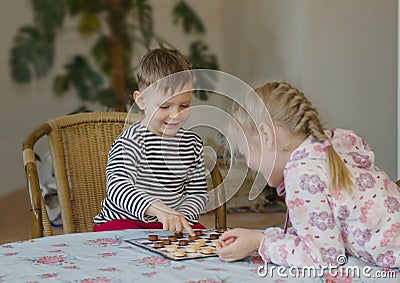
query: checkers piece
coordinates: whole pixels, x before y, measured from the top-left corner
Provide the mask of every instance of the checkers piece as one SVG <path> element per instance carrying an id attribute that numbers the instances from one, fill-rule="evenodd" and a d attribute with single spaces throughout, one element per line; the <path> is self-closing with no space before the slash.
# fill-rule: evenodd
<path id="1" fill-rule="evenodd" d="M 198 249 L 197 248 L 195 245 L 189 245 L 188 247 L 187 245 L 186 252 L 189 253 L 196 253 Z"/>
<path id="2" fill-rule="evenodd" d="M 183 238 L 183 232 L 176 232 L 174 233 L 177 237 L 178 238 Z"/>
<path id="3" fill-rule="evenodd" d="M 176 245 L 170 245 L 166 246 L 166 251 L 169 252 L 175 252 L 178 248 L 178 246 Z"/>
<path id="4" fill-rule="evenodd" d="M 157 241 L 158 239 L 158 235 L 154 234 L 150 234 L 149 236 L 148 234 L 148 240 L 151 241 Z"/>
<path id="5" fill-rule="evenodd" d="M 175 235 L 171 236 L 169 236 L 168 239 L 172 242 L 176 242 L 177 240 L 177 236 Z"/>
<path id="6" fill-rule="evenodd" d="M 219 239 L 219 234 L 215 233 L 211 233 L 209 236 L 210 241 L 211 240 L 215 240 Z"/>
<path id="7" fill-rule="evenodd" d="M 188 237 L 189 241 L 193 241 L 198 239 L 198 236 L 196 235 L 189 235 Z"/>
<path id="8" fill-rule="evenodd" d="M 210 254 L 214 253 L 214 249 L 210 247 L 204 247 L 201 249 L 201 253 L 206 254 Z"/>
<path id="9" fill-rule="evenodd" d="M 163 242 L 161 241 L 157 241 L 154 243 L 154 247 L 157 248 L 163 248 L 164 246 Z"/>
<path id="10" fill-rule="evenodd" d="M 218 233 L 223 233 L 228 230 L 224 228 L 220 228 L 216 231 L 218 231 Z"/>
<path id="11" fill-rule="evenodd" d="M 178 245 L 180 246 L 184 246 L 188 245 L 188 240 L 186 239 L 182 239 L 178 240 Z"/>
<path id="12" fill-rule="evenodd" d="M 175 251 L 174 255 L 177 257 L 184 257 L 186 254 L 187 253 L 183 250 L 179 249 Z"/>

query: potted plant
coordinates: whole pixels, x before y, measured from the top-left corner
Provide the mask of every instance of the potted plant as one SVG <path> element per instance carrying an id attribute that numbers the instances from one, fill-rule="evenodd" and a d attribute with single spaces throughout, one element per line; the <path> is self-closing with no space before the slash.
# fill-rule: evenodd
<path id="1" fill-rule="evenodd" d="M 132 75 L 134 68 L 131 64 L 136 47 L 141 46 L 148 50 L 155 44 L 161 47 L 174 48 L 167 41 L 153 31 L 152 7 L 149 1 L 143 0 L 31 0 L 34 16 L 34 23 L 20 28 L 15 37 L 14 44 L 11 50 L 10 64 L 13 79 L 20 83 L 30 83 L 33 77 L 40 78 L 46 76 L 53 65 L 55 52 L 55 39 L 65 26 L 66 17 L 77 17 L 78 23 L 76 31 L 85 36 L 95 36 L 95 44 L 91 47 L 89 58 L 82 54 L 76 54 L 64 67 L 64 73 L 57 75 L 53 81 L 53 90 L 55 94 L 60 95 L 74 89 L 83 102 L 98 102 L 117 111 L 126 111 L 126 105 L 132 102 L 127 94 L 132 92 L 137 87 L 135 79 Z M 172 12 L 174 23 L 181 26 L 185 35 L 194 34 L 200 37 L 206 32 L 201 20 L 189 5 L 184 1 L 180 0 L 175 3 Z M 207 44 L 200 38 L 190 44 L 188 58 L 194 68 L 218 69 L 217 59 L 209 50 Z M 205 99 L 207 94 L 198 92 L 200 99 Z"/>

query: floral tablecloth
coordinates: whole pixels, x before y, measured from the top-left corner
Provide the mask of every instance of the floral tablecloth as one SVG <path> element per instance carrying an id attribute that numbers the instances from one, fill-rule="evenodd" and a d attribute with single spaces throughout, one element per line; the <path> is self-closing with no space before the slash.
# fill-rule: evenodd
<path id="1" fill-rule="evenodd" d="M 178 261 L 170 260 L 150 251 L 133 245 L 124 240 L 146 237 L 150 233 L 157 233 L 161 235 L 166 232 L 158 230 L 126 230 L 108 232 L 69 234 L 43 238 L 0 245 L 0 282 L 80 282 L 84 283 L 129 282 L 216 282 L 339 282 L 400 282 L 400 275 L 399 270 L 385 270 L 375 267 L 367 267 L 368 273 L 361 271 L 360 276 L 346 273 L 321 271 L 316 274 L 303 273 L 270 264 L 265 267 L 259 256 L 255 255 L 238 262 L 230 263 L 222 262 L 216 257 Z M 366 265 L 354 258 L 350 257 L 348 263 L 340 268 L 348 266 L 360 268 Z"/>

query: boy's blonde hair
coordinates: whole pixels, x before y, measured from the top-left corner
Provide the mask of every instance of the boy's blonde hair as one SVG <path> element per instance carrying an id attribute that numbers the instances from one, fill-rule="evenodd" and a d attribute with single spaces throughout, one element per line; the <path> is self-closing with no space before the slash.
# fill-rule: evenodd
<path id="1" fill-rule="evenodd" d="M 323 143 L 330 140 L 326 134 L 318 116 L 318 112 L 304 94 L 289 84 L 284 82 L 270 82 L 254 89 L 264 103 L 274 124 L 282 126 L 286 128 L 293 134 L 303 134 L 307 136 L 311 135 L 319 142 Z M 353 185 L 349 171 L 340 157 L 331 145 L 326 147 L 326 152 L 328 161 L 330 180 L 330 186 L 333 190 L 340 188 L 350 191 Z M 248 95 L 245 107 L 249 114 L 250 112 L 256 122 L 265 121 L 269 117 L 257 117 L 257 115 L 266 115 L 261 111 L 257 111 L 262 105 L 254 95 Z M 249 125 L 250 119 L 242 118 L 246 115 L 243 109 L 236 109 L 234 115 L 242 127 L 254 128 L 254 123 Z M 248 125 L 243 125 L 247 122 Z"/>
<path id="2" fill-rule="evenodd" d="M 139 64 L 137 72 L 137 82 L 139 91 L 143 91 L 152 84 L 175 73 L 191 70 L 191 66 L 186 57 L 181 53 L 178 50 L 157 48 L 150 51 L 143 56 Z M 176 88 L 177 84 L 184 84 L 191 79 L 189 72 L 183 72 L 179 77 L 179 82 L 164 82 L 164 84 L 171 84 L 170 88 Z"/>

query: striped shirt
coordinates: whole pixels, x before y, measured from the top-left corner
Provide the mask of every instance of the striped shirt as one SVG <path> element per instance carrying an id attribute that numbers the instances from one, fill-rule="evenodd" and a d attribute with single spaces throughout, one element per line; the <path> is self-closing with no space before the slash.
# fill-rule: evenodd
<path id="1" fill-rule="evenodd" d="M 146 210 L 153 202 L 160 200 L 166 205 L 182 214 L 191 225 L 197 223 L 199 215 L 203 210 L 208 199 L 204 162 L 202 140 L 194 133 L 181 128 L 175 136 L 170 138 L 161 137 L 154 134 L 138 121 L 122 132 L 114 142 L 109 152 L 106 170 L 106 187 L 107 193 L 106 197 L 102 202 L 102 210 L 94 219 L 95 225 L 118 219 L 129 219 L 150 222 L 158 221 L 155 216 L 144 215 Z"/>

